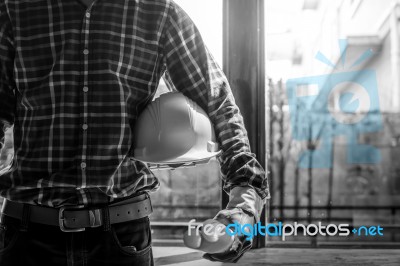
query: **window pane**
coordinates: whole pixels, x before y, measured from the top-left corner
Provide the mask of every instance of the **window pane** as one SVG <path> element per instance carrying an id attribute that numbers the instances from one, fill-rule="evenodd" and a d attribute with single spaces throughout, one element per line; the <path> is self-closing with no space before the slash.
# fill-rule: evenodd
<path id="1" fill-rule="evenodd" d="M 353 236 L 347 237 L 312 237 L 312 241 L 394 242 L 400 240 L 398 229 L 400 225 L 400 184 L 398 176 L 399 135 L 398 130 L 400 123 L 398 118 L 400 93 L 399 38 L 398 31 L 400 27 L 398 18 L 393 20 L 390 14 L 397 14 L 394 9 L 389 12 L 388 7 L 381 5 L 381 1 L 316 1 L 266 0 L 266 35 L 267 73 L 271 82 L 267 90 L 269 139 L 270 143 L 272 187 L 271 213 L 273 222 L 285 222 L 349 224 L 355 227 L 377 225 L 385 227 L 385 235 L 378 237 Z M 289 237 L 287 241 L 311 240 L 304 237 Z M 281 241 L 272 236 L 269 241 Z"/>
<path id="2" fill-rule="evenodd" d="M 175 3 L 182 7 L 186 12 L 192 19 L 198 28 L 200 32 L 205 43 L 219 64 L 222 67 L 222 40 L 223 36 L 222 29 L 222 0 L 204 0 L 200 1 L 186 0 L 175 0 Z"/>

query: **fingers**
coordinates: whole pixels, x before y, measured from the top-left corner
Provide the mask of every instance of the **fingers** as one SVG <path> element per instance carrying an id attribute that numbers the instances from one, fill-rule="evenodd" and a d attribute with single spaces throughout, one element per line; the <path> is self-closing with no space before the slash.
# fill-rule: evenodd
<path id="1" fill-rule="evenodd" d="M 236 263 L 244 254 L 246 252 L 251 248 L 252 244 L 251 242 L 247 241 L 242 245 L 240 243 L 238 247 L 236 250 L 232 250 L 228 252 L 224 253 L 212 254 L 207 253 L 203 255 L 203 258 L 212 261 L 227 262 Z"/>
<path id="2" fill-rule="evenodd" d="M 228 252 L 220 253 L 215 253 L 211 254 L 207 253 L 203 255 L 203 258 L 211 261 L 228 262 L 234 263 L 238 261 L 242 257 L 244 253 L 250 249 L 252 245 L 252 241 L 247 241 L 245 235 L 235 235 L 234 241 L 231 247 Z M 254 225 L 254 217 L 251 215 L 249 215 L 239 208 L 232 209 L 226 209 L 222 210 L 213 218 L 226 226 L 233 223 L 246 224 Z"/>

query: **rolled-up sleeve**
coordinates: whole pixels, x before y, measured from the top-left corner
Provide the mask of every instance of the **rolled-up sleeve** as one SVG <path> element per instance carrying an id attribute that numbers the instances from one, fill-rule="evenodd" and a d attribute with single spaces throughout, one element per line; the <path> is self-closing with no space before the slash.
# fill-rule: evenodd
<path id="1" fill-rule="evenodd" d="M 0 1 L 0 150 L 4 144 L 4 136 L 5 130 L 13 125 L 15 116 L 15 83 L 13 79 L 13 68 L 15 51 L 14 50 L 14 41 L 12 31 L 12 26 L 8 12 L 4 1 Z"/>
<path id="2" fill-rule="evenodd" d="M 163 32 L 163 54 L 167 73 L 175 88 L 194 101 L 206 110 L 214 126 L 215 131 L 223 152 L 220 158 L 222 177 L 224 181 L 224 190 L 228 192 L 235 186 L 251 186 L 263 200 L 270 197 L 267 177 L 264 170 L 251 152 L 247 134 L 239 108 L 236 104 L 230 87 L 224 74 L 206 47 L 197 28 L 185 12 L 172 1 L 166 21 L 166 26 Z"/>

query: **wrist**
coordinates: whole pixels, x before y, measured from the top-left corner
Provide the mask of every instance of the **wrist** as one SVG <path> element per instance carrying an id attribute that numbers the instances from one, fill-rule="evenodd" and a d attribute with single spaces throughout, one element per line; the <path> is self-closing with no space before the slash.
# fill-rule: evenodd
<path id="1" fill-rule="evenodd" d="M 228 203 L 227 208 L 228 209 L 238 208 L 244 211 L 245 213 L 250 214 L 254 217 L 256 224 L 260 219 L 261 213 L 263 209 L 265 202 L 256 192 L 252 187 L 248 186 L 238 186 L 231 189 L 229 197 L 230 199 Z"/>

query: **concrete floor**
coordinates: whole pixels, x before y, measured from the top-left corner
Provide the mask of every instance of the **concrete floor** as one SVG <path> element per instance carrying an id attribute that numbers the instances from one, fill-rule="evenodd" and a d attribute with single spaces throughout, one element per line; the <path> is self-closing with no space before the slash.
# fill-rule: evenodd
<path id="1" fill-rule="evenodd" d="M 277 248 L 271 248 L 252 250 L 243 256 L 240 261 L 236 264 L 212 262 L 202 259 L 202 253 L 183 247 L 153 247 L 156 266 L 166 265 L 173 266 L 208 266 L 231 265 L 255 266 L 280 265 L 313 265 L 334 266 L 338 265 L 343 266 L 347 265 L 358 266 L 384 266 L 388 265 L 393 266 L 400 266 L 400 249 L 319 249 Z"/>

